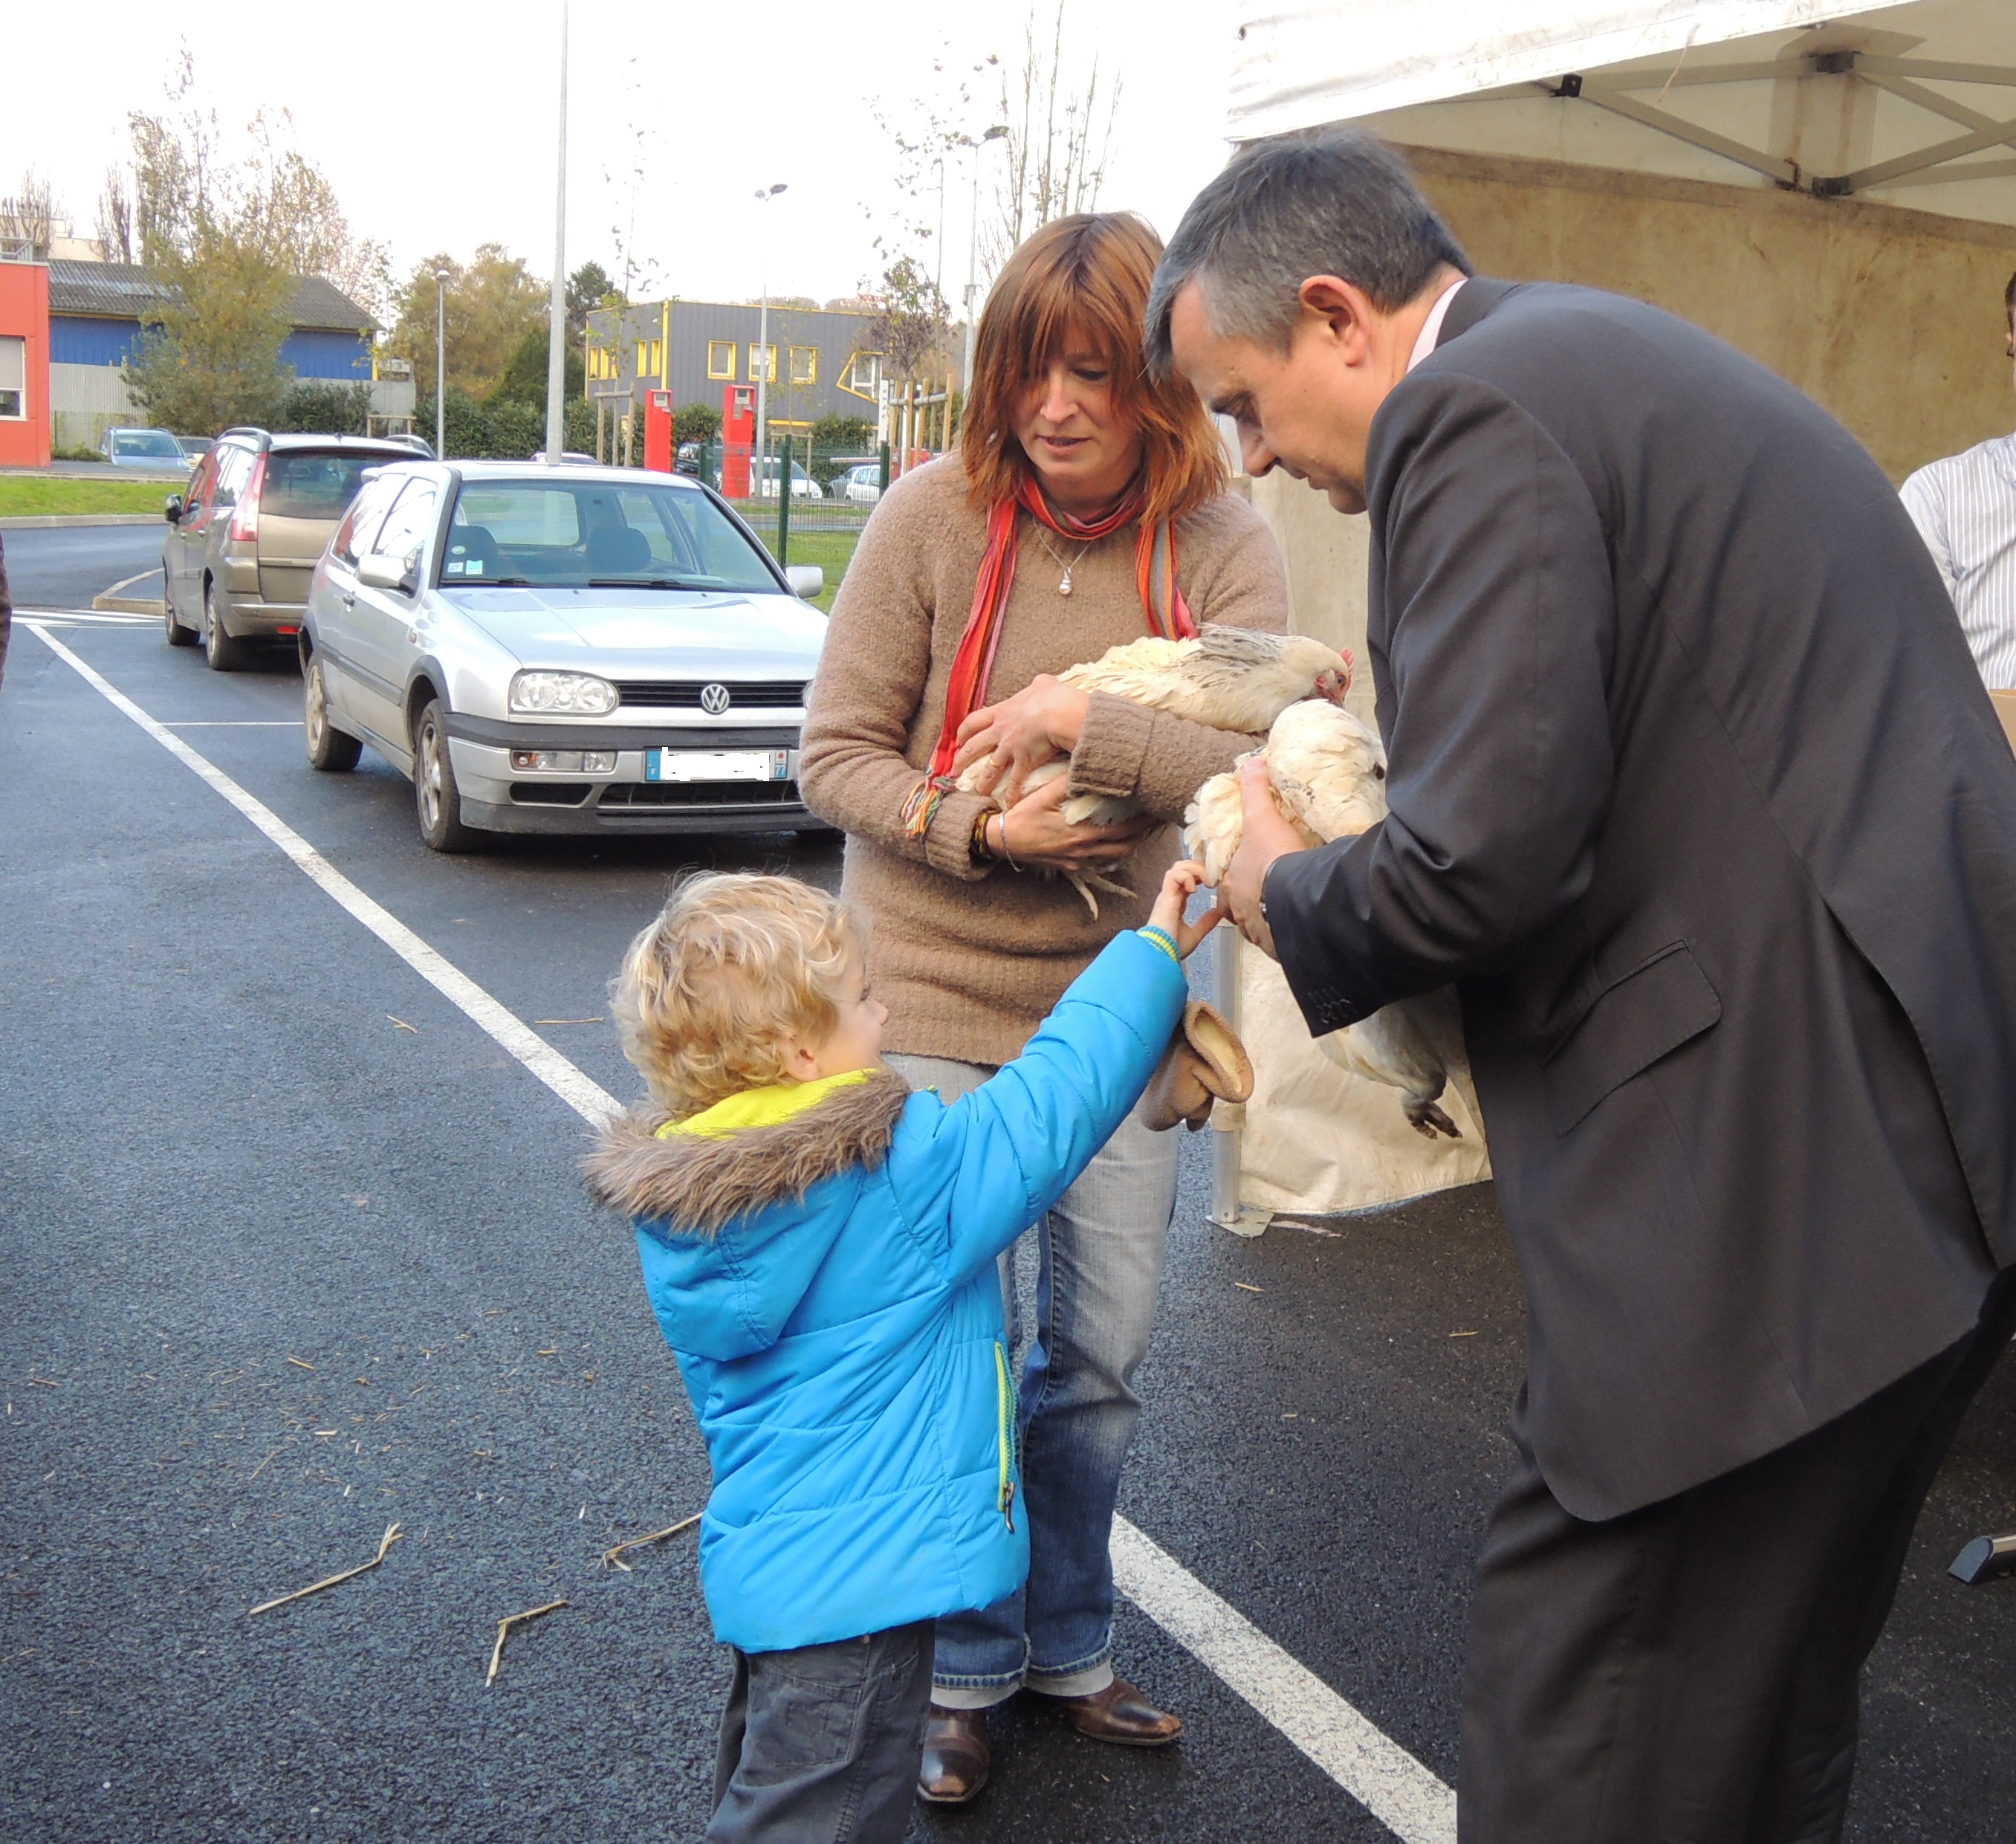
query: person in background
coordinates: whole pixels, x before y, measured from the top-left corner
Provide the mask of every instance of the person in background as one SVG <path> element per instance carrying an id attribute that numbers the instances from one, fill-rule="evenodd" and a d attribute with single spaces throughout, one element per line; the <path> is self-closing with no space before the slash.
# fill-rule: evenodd
<path id="1" fill-rule="evenodd" d="M 1951 596 L 1968 645 L 1986 686 L 1993 690 L 2016 689 L 2016 434 L 1992 438 L 1959 454 L 1932 462 L 1910 476 L 1901 489 L 1903 503 L 1929 550 Z M 2016 275 L 2012 275 L 2003 292 L 2007 355 L 2016 361 Z"/>

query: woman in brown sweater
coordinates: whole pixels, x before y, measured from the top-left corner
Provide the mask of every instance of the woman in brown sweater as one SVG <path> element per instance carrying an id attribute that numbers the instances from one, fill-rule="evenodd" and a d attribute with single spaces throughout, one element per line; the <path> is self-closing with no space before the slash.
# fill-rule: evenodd
<path id="1" fill-rule="evenodd" d="M 1066 987 L 1114 933 L 1139 926 L 1178 843 L 1175 823 L 1198 785 L 1252 745 L 1252 739 L 1065 686 L 1053 675 L 1146 633 L 1187 634 L 1204 621 L 1284 632 L 1288 599 L 1279 553 L 1257 514 L 1226 490 L 1222 447 L 1189 386 L 1145 376 L 1139 330 L 1160 240 L 1129 214 L 1060 218 L 1018 248 L 995 283 L 977 330 L 976 373 L 959 451 L 895 482 L 871 518 L 837 600 L 805 728 L 800 780 L 808 805 L 847 834 L 844 890 L 873 920 L 869 981 L 889 1011 L 886 1059 L 916 1086 L 963 1093 L 1014 1057 Z M 938 1623 L 934 1695 L 919 1792 L 932 1803 L 961 1803 L 978 1792 L 989 1768 L 984 1710 L 1024 1687 L 1061 1699 L 1082 1733 L 1139 1745 L 1172 1741 L 1183 1726 L 1113 1673 L 1109 1536 L 1119 1477 L 1139 1414 L 1130 1380 L 1148 1344 L 1175 1185 L 1176 1136 L 1149 1133 L 1137 1117 L 1125 1125 L 1043 1223 L 1038 1309 L 1021 1388 L 1022 1461 L 1032 1559 L 1027 1589 L 1002 1603 Z M 1066 751 L 1071 773 L 1010 805 L 952 786 L 956 772 L 983 757 L 1005 797 L 1032 765 Z M 1132 796 L 1144 815 L 1118 827 L 1071 826 L 1058 810 L 1069 793 Z M 1139 894 L 1101 896 L 1097 920 L 1064 875 L 1095 870 Z M 1011 1336 L 1017 1315 L 1004 1261 Z"/>

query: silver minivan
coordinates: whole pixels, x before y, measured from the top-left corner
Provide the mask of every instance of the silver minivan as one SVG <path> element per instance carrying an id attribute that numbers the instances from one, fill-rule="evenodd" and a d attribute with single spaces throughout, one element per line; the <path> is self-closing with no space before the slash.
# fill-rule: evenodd
<path id="1" fill-rule="evenodd" d="M 196 465 L 183 492 L 167 498 L 164 513 L 171 529 L 163 551 L 164 628 L 170 646 L 186 646 L 201 638 L 212 669 L 229 671 L 242 664 L 256 639 L 296 636 L 316 562 L 371 467 L 411 457 L 411 449 L 386 441 L 322 434 L 272 434 L 254 427 L 228 430 Z"/>

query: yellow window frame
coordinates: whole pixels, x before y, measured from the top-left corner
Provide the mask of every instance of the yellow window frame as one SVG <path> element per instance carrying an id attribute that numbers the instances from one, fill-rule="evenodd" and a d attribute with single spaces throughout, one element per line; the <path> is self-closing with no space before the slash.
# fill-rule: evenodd
<path id="1" fill-rule="evenodd" d="M 707 376 L 711 380 L 733 380 L 736 377 L 736 341 L 710 340 L 707 348 Z"/>
<path id="2" fill-rule="evenodd" d="M 818 376 L 818 348 L 794 345 L 789 348 L 789 380 L 793 385 L 815 384 Z"/>
<path id="3" fill-rule="evenodd" d="M 759 382 L 758 374 L 759 364 L 762 362 L 762 355 L 767 352 L 767 365 L 764 367 L 765 374 L 761 381 L 774 385 L 776 381 L 776 362 L 778 348 L 774 342 L 766 348 L 753 341 L 749 347 L 748 382 Z"/>

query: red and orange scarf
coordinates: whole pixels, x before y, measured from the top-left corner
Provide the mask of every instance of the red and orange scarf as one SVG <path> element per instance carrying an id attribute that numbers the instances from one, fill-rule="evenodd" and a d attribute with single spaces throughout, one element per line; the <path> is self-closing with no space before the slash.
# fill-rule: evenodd
<path id="1" fill-rule="evenodd" d="M 984 703 L 1017 566 L 1018 512 L 1024 511 L 1067 540 L 1088 543 L 1105 538 L 1136 520 L 1142 523 L 1136 547 L 1136 580 L 1149 632 L 1170 639 L 1194 639 L 1197 628 L 1177 585 L 1176 547 L 1172 524 L 1166 519 L 1151 523 L 1141 517 L 1146 489 L 1139 481 L 1106 514 L 1083 520 L 1052 508 L 1032 478 L 1024 478 L 1016 497 L 995 506 L 989 517 L 986 546 L 977 577 L 972 611 L 952 662 L 943 726 L 934 749 L 929 772 L 907 795 L 902 812 L 906 837 L 922 838 L 945 794 L 955 787 L 952 773 L 959 727 Z"/>

